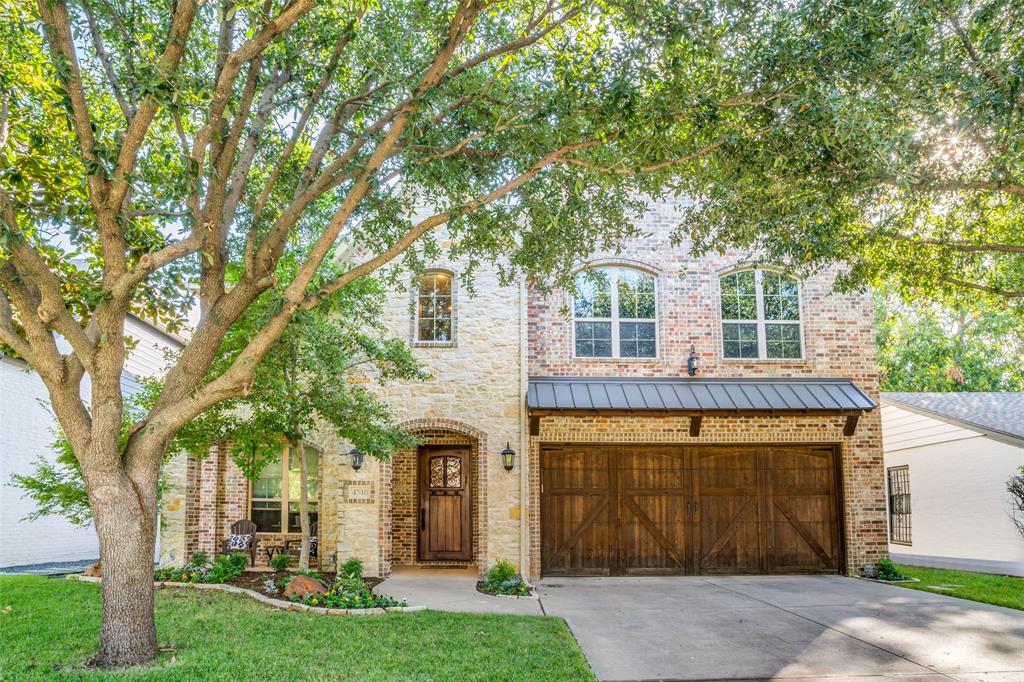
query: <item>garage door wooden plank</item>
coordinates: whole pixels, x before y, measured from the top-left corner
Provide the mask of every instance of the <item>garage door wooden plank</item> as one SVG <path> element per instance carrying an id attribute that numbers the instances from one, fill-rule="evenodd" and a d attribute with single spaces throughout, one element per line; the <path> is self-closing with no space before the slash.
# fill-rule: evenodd
<path id="1" fill-rule="evenodd" d="M 650 518 L 636 503 L 631 497 L 625 496 L 623 499 L 626 505 L 630 508 L 641 523 L 654 538 L 666 553 L 680 568 L 685 570 L 685 561 L 678 556 L 676 551 L 671 542 Z"/>

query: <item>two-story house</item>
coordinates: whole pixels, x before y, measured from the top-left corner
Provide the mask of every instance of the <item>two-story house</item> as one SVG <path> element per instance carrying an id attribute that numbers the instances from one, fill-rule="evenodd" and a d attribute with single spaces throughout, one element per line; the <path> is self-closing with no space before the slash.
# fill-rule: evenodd
<path id="1" fill-rule="evenodd" d="M 777 269 L 749 267 L 741 253 L 695 259 L 686 245 L 670 246 L 669 233 L 680 222 L 677 203 L 654 203 L 640 222 L 645 236 L 627 241 L 618 253 L 598 253 L 579 267 L 577 296 L 563 290 L 543 294 L 522 283 L 502 287 L 495 272 L 478 271 L 471 296 L 460 280 L 464 264 L 439 260 L 390 300 L 387 322 L 392 333 L 407 339 L 435 379 L 380 388 L 405 426 L 419 435 L 423 444 L 382 463 L 369 458 L 357 469 L 348 444 L 322 433 L 313 452 L 321 566 L 328 569 L 352 555 L 365 560 L 367 575 L 388 575 L 395 566 L 466 564 L 485 569 L 500 557 L 512 560 L 529 576 L 824 572 L 857 574 L 886 554 L 886 514 L 871 301 L 868 293 L 834 294 L 830 274 L 796 282 Z M 297 463 L 285 458 L 248 483 L 224 454 L 197 463 L 181 461 L 175 470 L 187 522 L 163 541 L 179 558 L 199 549 L 211 552 L 232 522 L 248 517 L 257 522 L 263 543 L 297 536 Z"/>

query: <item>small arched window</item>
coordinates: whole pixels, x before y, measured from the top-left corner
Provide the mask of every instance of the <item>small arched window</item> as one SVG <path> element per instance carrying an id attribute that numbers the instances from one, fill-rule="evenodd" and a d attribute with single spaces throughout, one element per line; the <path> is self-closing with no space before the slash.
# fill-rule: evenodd
<path id="1" fill-rule="evenodd" d="M 657 315 L 656 280 L 654 276 L 638 270 L 618 267 L 588 269 L 578 274 L 576 280 L 577 294 L 574 303 L 575 356 L 582 358 L 652 358 L 657 356 Z"/>
<path id="2" fill-rule="evenodd" d="M 758 359 L 797 359 L 802 357 L 799 287 L 796 280 L 774 271 L 748 270 L 725 275 L 720 279 L 723 344 L 724 357 Z"/>
<path id="3" fill-rule="evenodd" d="M 436 271 L 427 273 L 419 280 L 415 310 L 415 341 L 420 342 L 439 342 L 448 343 L 453 341 L 453 326 L 452 322 L 453 304 L 453 277 L 447 272 Z"/>

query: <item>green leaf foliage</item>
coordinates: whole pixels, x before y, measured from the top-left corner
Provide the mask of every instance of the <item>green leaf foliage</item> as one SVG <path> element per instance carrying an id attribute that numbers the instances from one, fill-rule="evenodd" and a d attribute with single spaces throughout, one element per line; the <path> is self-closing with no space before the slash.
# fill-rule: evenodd
<path id="1" fill-rule="evenodd" d="M 1018 318 L 1007 307 L 979 306 L 950 309 L 937 305 L 906 304 L 893 296 L 876 295 L 876 325 L 878 356 L 882 390 L 901 392 L 992 391 L 1024 391 L 1024 348 Z"/>

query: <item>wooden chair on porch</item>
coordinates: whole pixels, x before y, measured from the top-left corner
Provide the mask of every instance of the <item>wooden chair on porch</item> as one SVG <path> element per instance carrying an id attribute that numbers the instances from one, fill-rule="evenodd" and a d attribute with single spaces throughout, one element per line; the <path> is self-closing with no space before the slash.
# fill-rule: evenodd
<path id="1" fill-rule="evenodd" d="M 250 566 L 254 566 L 257 548 L 257 525 L 249 519 L 243 519 L 231 524 L 229 537 L 222 540 L 221 545 L 221 554 L 231 554 L 237 552 L 244 552 L 249 554 L 250 560 Z"/>

